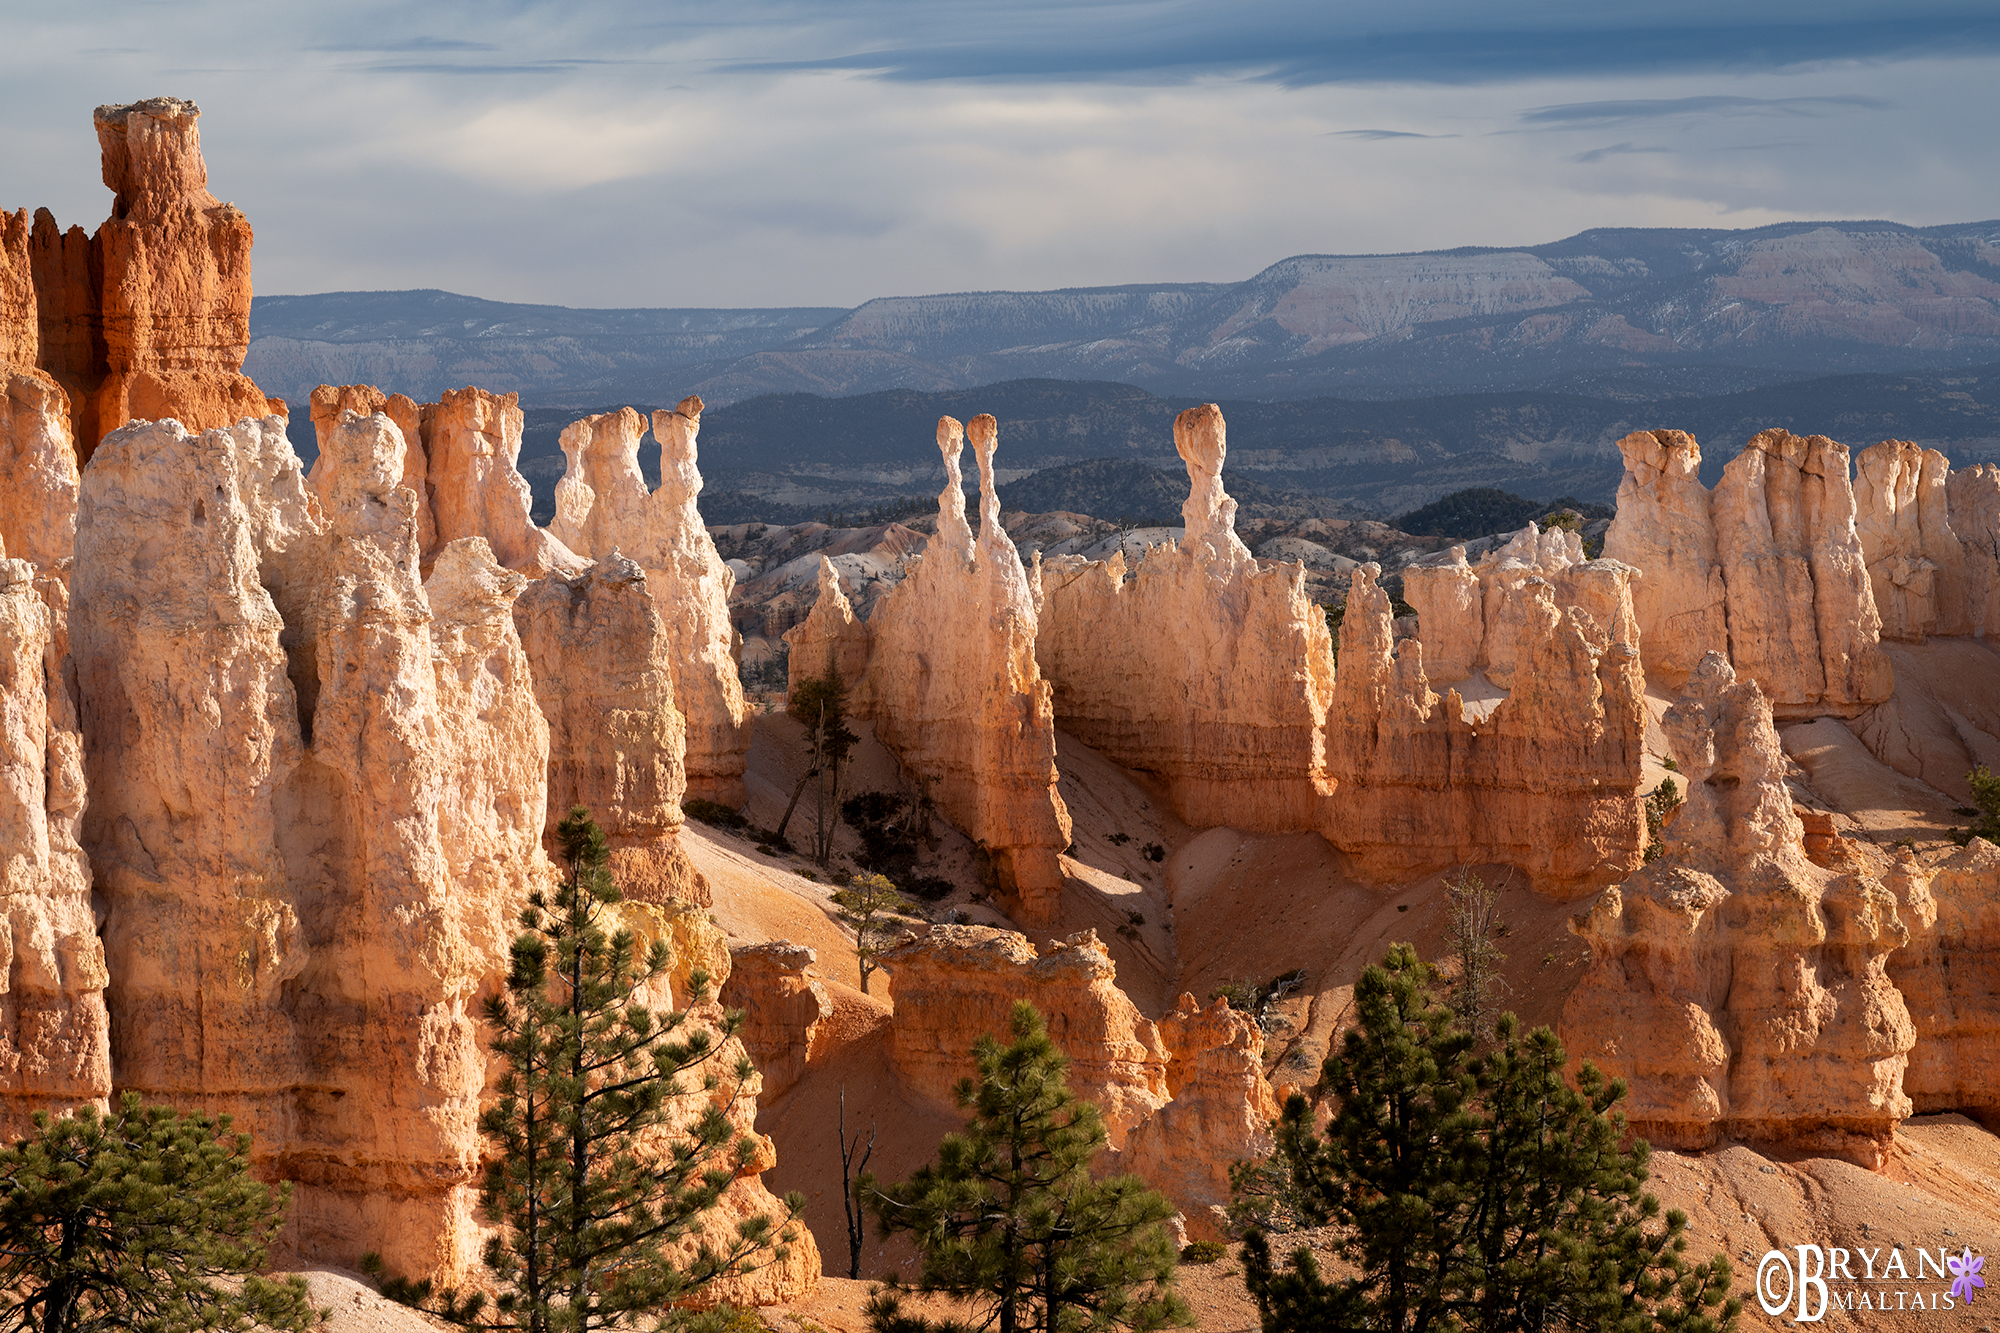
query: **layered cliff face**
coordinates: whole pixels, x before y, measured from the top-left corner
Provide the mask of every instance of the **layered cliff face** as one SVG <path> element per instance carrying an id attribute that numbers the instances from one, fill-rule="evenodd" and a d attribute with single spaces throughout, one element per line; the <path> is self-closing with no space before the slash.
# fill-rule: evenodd
<path id="1" fill-rule="evenodd" d="M 1638 789 L 1644 733 L 1643 682 L 1636 645 L 1616 640 L 1587 610 L 1557 605 L 1555 585 L 1536 577 L 1506 594 L 1503 619 L 1518 662 L 1511 694 L 1483 718 L 1470 717 L 1456 689 L 1440 698 L 1429 686 L 1424 642 L 1395 639 L 1388 596 L 1377 586 L 1378 567 L 1370 563 L 1354 571 L 1341 630 L 1340 663 L 1326 725 L 1326 765 L 1337 786 L 1321 815 L 1321 833 L 1376 878 L 1403 878 L 1458 863 L 1497 861 L 1519 866 L 1550 891 L 1602 884 L 1636 868 L 1646 836 Z M 1606 583 L 1611 604 L 1621 606 L 1630 575 L 1620 566 L 1592 572 L 1590 563 L 1571 572 Z"/>
<path id="2" fill-rule="evenodd" d="M 48 571 L 69 558 L 73 543 L 78 475 L 67 395 L 51 376 L 37 368 L 41 344 L 26 213 L 0 214 L 0 544 L 8 554 Z"/>
<path id="3" fill-rule="evenodd" d="M 402 393 L 386 394 L 371 385 L 320 386 L 310 395 L 309 408 L 322 456 L 314 465 L 314 476 L 327 465 L 325 444 L 328 433 L 343 411 L 353 411 L 365 417 L 380 412 L 396 426 L 404 442 L 404 469 L 400 484 L 411 489 L 416 499 L 417 538 L 420 551 L 434 553 L 438 545 L 426 476 L 426 457 L 421 428 L 421 406 Z"/>
<path id="4" fill-rule="evenodd" d="M 1418 613 L 1418 632 L 1423 641 L 1427 675 L 1433 683 L 1464 680 L 1478 670 L 1501 689 L 1514 690 L 1520 672 L 1534 667 L 1534 655 L 1542 637 L 1539 590 L 1546 586 L 1558 609 L 1580 608 L 1615 642 L 1638 646 L 1640 641 L 1632 589 L 1641 572 L 1614 559 L 1586 560 L 1578 533 L 1553 528 L 1545 533 L 1532 523 L 1473 567 L 1466 563 L 1463 547 L 1454 547 L 1444 565 L 1410 567 L 1404 574 L 1405 598 Z"/>
<path id="5" fill-rule="evenodd" d="M 1701 453 L 1694 436 L 1677 430 L 1637 431 L 1618 442 L 1626 466 L 1616 499 L 1617 513 L 1605 537 L 1603 555 L 1645 571 L 1633 592 L 1634 610 L 1646 654 L 1646 669 L 1674 688 L 1680 686 L 1709 651 L 1729 652 L 1726 585 L 1718 561 L 1709 492 L 1698 479 Z"/>
<path id="6" fill-rule="evenodd" d="M 531 521 L 532 490 L 517 469 L 523 420 L 517 394 L 498 395 L 472 387 L 444 393 L 440 401 L 419 409 L 425 472 L 435 544 L 424 547 L 426 565 L 443 545 L 472 536 L 486 539 L 500 565 L 535 579 L 555 570 L 576 573 L 587 563 L 550 533 Z"/>
<path id="7" fill-rule="evenodd" d="M 1758 681 L 1779 717 L 1852 716 L 1888 698 L 1894 687 L 1892 667 L 1880 647 L 1881 622 L 1860 537 L 1847 448 L 1823 436 L 1800 437 L 1770 429 L 1751 438 L 1711 494 L 1696 479 L 1701 454 L 1693 437 L 1678 431 L 1637 432 L 1620 442 L 1626 465 L 1617 514 L 1606 537 L 1605 555 L 1644 571 L 1632 594 L 1640 637 L 1647 646 L 1646 669 L 1677 687 L 1707 651 L 1723 651 L 1738 671 Z"/>
<path id="8" fill-rule="evenodd" d="M 1565 1003 L 1560 1030 L 1573 1058 L 1592 1061 L 1631 1086 L 1628 1115 L 1636 1132 L 1663 1146 L 1702 1147 L 1729 1136 L 1880 1165 L 1898 1123 L 1912 1112 L 1902 1082 L 1917 1028 L 1888 971 L 1890 955 L 1910 938 L 1895 892 L 1866 859 L 1807 856 L 1805 829 L 1792 807 L 1770 704 L 1754 680 L 1740 680 L 1720 653 L 1712 653 L 1698 665 L 1664 723 L 1688 787 L 1685 802 L 1667 828 L 1665 854 L 1598 900 L 1573 926 L 1592 948 L 1589 970 Z"/>
<path id="9" fill-rule="evenodd" d="M 1165 781 L 1177 817 L 1198 827 L 1224 825 L 1262 832 L 1315 828 L 1320 804 L 1330 791 L 1321 736 L 1334 683 L 1332 645 L 1324 614 L 1306 599 L 1303 568 L 1289 565 L 1261 571 L 1234 531 L 1235 504 L 1221 487 L 1226 441 L 1224 417 L 1213 404 L 1181 412 L 1174 425 L 1175 444 L 1190 474 L 1190 495 L 1183 508 L 1186 536 L 1179 545 L 1152 548 L 1135 571 L 1128 571 L 1121 552 L 1106 563 L 1061 557 L 1040 566 L 1037 657 L 1054 690 L 1054 710 L 1064 729 L 1128 767 L 1149 771 Z"/>
<path id="10" fill-rule="evenodd" d="M 1961 540 L 1965 564 L 1968 609 L 1967 618 L 1972 633 L 2000 637 L 2000 465 L 1984 464 L 1953 471 L 1947 479 L 1946 490 L 1952 527 Z"/>
<path id="11" fill-rule="evenodd" d="M 690 396 L 673 409 L 655 412 L 651 426 L 662 451 L 661 487 L 649 495 L 637 458 L 645 421 L 631 409 L 574 422 L 560 437 L 569 464 L 557 491 L 557 516 L 550 533 L 585 558 L 600 558 L 616 550 L 644 567 L 671 646 L 677 703 L 687 728 L 686 769 L 688 795 L 736 807 L 743 803 L 749 736 L 748 716 L 737 670 L 735 632 L 727 605 L 734 578 L 716 550 L 696 507 L 702 483 L 696 460 L 702 400 Z"/>
<path id="12" fill-rule="evenodd" d="M 551 731 L 546 845 L 556 855 L 555 829 L 575 805 L 589 810 L 606 836 L 612 873 L 626 897 L 652 903 L 670 899 L 707 906 L 710 888 L 681 848 L 684 724 L 675 703 L 668 641 L 642 569 L 635 562 L 613 553 L 576 577 L 553 573 L 533 584 L 515 603 L 513 616 L 533 672 L 537 699 Z"/>
<path id="13" fill-rule="evenodd" d="M 1046 1018 L 1049 1036 L 1070 1057 L 1069 1088 L 1098 1105 L 1114 1148 L 1123 1146 L 1130 1131 L 1168 1101 L 1167 1050 L 1153 1024 L 1142 1016 L 1116 984 L 1113 961 L 1093 930 L 1050 943 L 1040 951 L 1021 934 L 986 927 L 937 924 L 922 936 L 880 956 L 880 965 L 889 973 L 895 1013 L 891 1048 L 895 1069 L 907 1087 L 946 1110 L 956 1110 L 953 1090 L 958 1082 L 975 1074 L 969 1044 L 983 1033 L 1010 1042 L 1010 1015 L 1017 1000 L 1028 999 Z"/>
<path id="14" fill-rule="evenodd" d="M 935 782 L 930 793 L 947 819 L 988 851 L 1020 921 L 1040 924 L 1054 919 L 1063 882 L 1059 856 L 1071 841 L 1071 823 L 1057 788 L 1051 690 L 1036 665 L 1037 614 L 1030 583 L 1012 542 L 1000 526 L 992 466 L 998 428 L 992 416 L 981 415 L 969 429 L 981 477 L 981 528 L 976 542 L 966 521 L 958 461 L 967 430 L 949 416 L 940 420 L 937 436 L 946 471 L 937 533 L 910 574 L 878 603 L 867 625 L 872 644 L 866 675 L 852 707 L 911 772 Z"/>
<path id="15" fill-rule="evenodd" d="M 1856 510 L 1846 447 L 1823 436 L 1798 437 L 1780 429 L 1756 434 L 1726 469 L 1712 496 L 1718 555 L 1729 592 L 1728 613 L 1731 659 L 1738 671 L 1758 681 L 1780 717 L 1854 712 L 1888 698 L 1894 687 L 1892 668 L 1879 647 L 1880 624 L 1855 523 Z"/>
<path id="16" fill-rule="evenodd" d="M 111 216 L 91 238 L 75 227 L 63 234 L 46 210 L 37 212 L 30 244 L 40 344 L 37 363 L 68 391 L 79 460 L 87 460 L 103 435 L 131 420 L 176 419 L 199 430 L 267 414 L 274 407 L 240 370 L 248 345 L 251 230 L 241 211 L 209 194 L 197 127 L 199 109 L 192 102 L 162 96 L 130 105 L 102 106 L 94 113 L 105 183 L 116 195 Z"/>
<path id="17" fill-rule="evenodd" d="M 136 426 L 110 435 L 86 477 L 79 521 L 73 660 L 85 708 L 92 797 L 84 833 L 102 893 L 119 1086 L 236 1115 L 272 1172 L 299 1182 L 293 1229 L 301 1253 L 348 1264 L 375 1248 L 401 1272 L 460 1275 L 477 1256 L 472 1187 L 481 1145 L 475 1122 L 485 1072 L 474 995 L 502 969 L 518 903 L 547 868 L 538 850 L 548 741 L 509 612 L 523 580 L 498 568 L 479 541 L 446 550 L 428 590 L 418 581 L 413 496 L 401 488 L 402 438 L 386 417 L 344 416 L 326 440 L 339 462 L 309 496 L 277 416 L 192 436 L 172 421 Z"/>
<path id="18" fill-rule="evenodd" d="M 1901 917 L 1911 932 L 1911 943 L 1890 956 L 1889 975 L 1905 998 L 1918 1035 L 1904 1078 L 1904 1089 L 1918 1113 L 1951 1110 L 1977 1116 L 1990 1125 L 2000 1123 L 2000 993 L 1994 985 L 1996 946 L 2000 944 L 2000 848 L 1979 839 L 1929 869 L 1920 868 L 1905 854 L 1888 880 L 1902 901 Z"/>
<path id="19" fill-rule="evenodd" d="M 1190 1238 L 1226 1240 L 1221 1212 L 1232 1199 L 1228 1170 L 1233 1164 L 1269 1155 L 1274 1146 L 1270 1131 L 1281 1110 L 1263 1071 L 1264 1035 L 1251 1017 L 1233 1012 L 1224 999 L 1203 1010 L 1192 994 L 1182 994 L 1176 1008 L 1157 1024 L 1160 1036 L 1170 1055 L 1167 1070 L 1170 1102 L 1132 1131 L 1125 1144 L 1126 1166 L 1166 1194 L 1181 1209 Z"/>
<path id="20" fill-rule="evenodd" d="M 35 1111 L 104 1102 L 111 1089 L 109 1033 L 103 993 L 108 977 L 91 904 L 91 870 L 76 837 L 85 799 L 78 718 L 64 668 L 67 646 L 65 585 L 0 549 L 0 912 L 0 973 L 7 981 L 0 999 L 0 1133 L 11 1139 L 30 1132 Z"/>

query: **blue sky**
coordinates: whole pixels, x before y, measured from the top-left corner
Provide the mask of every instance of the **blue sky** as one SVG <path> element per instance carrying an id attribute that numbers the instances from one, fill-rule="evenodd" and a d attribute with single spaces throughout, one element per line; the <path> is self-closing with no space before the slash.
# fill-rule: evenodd
<path id="1" fill-rule="evenodd" d="M 1595 226 L 1751 226 L 1794 218 L 1886 218 L 1919 225 L 2000 218 L 2000 9 L 1993 4 L 1781 3 L 1293 3 L 968 3 L 963 0 L 742 0 L 729 4 L 268 4 L 226 0 L 58 7 L 0 0 L 0 73 L 8 130 L 0 160 L 0 207 L 49 205 L 61 221 L 94 227 L 108 212 L 89 116 L 93 105 L 168 93 L 199 101 L 212 188 L 251 216 L 260 292 L 437 287 L 500 299 L 583 305 L 848 305 L 889 293 L 1243 278 L 1284 255 L 1535 244 Z"/>

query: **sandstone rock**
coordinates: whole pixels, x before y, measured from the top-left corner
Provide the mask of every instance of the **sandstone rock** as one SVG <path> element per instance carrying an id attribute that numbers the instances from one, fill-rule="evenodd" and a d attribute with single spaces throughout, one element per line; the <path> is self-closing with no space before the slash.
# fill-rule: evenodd
<path id="1" fill-rule="evenodd" d="M 95 116 L 105 184 L 116 193 L 112 214 L 92 238 L 73 227 L 64 235 L 46 210 L 37 211 L 30 246 L 40 344 L 35 362 L 68 392 L 79 460 L 88 460 L 103 435 L 131 420 L 175 419 L 195 428 L 227 426 L 244 417 L 263 417 L 275 407 L 240 370 L 248 344 L 251 230 L 241 211 L 209 194 L 196 123 L 200 111 L 191 101 L 162 97 L 127 105 L 98 107 Z"/>
<path id="2" fill-rule="evenodd" d="M 1911 1112 L 1901 1080 L 1916 1033 L 1901 995 L 1888 978 L 1888 955 L 1908 940 L 1895 893 L 1867 863 L 1831 869 L 1812 863 L 1785 782 L 1786 763 L 1763 692 L 1714 652 L 1701 661 L 1664 723 L 1688 787 L 1685 802 L 1666 829 L 1665 854 L 1601 899 L 1572 926 L 1592 947 L 1591 967 L 1565 1004 L 1560 1030 L 1573 1058 L 1591 1061 L 1630 1084 L 1633 1130 L 1664 1146 L 1701 1147 L 1723 1134 L 1881 1165 L 1897 1124 Z"/>
<path id="3" fill-rule="evenodd" d="M 1646 575 L 1633 590 L 1634 609 L 1649 672 L 1657 673 L 1668 685 L 1679 687 L 1709 650 L 1729 651 L 1726 586 L 1719 563 L 1708 490 L 1699 482 L 1700 448 L 1693 436 L 1679 430 L 1637 431 L 1618 442 L 1626 468 L 1617 496 L 1617 513 L 1605 537 L 1604 556 L 1638 568 Z"/>
<path id="4" fill-rule="evenodd" d="M 1960 635 L 1972 630 L 1963 548 L 1950 523 L 1946 488 L 1950 467 L 1944 454 L 1904 441 L 1887 440 L 1864 451 L 1856 458 L 1857 528 L 1885 638 L 1917 642 L 1932 634 Z"/>
<path id="5" fill-rule="evenodd" d="M 0 972 L 8 981 L 0 1000 L 0 1132 L 12 1139 L 31 1132 L 33 1112 L 105 1103 L 111 1088 L 109 1033 L 103 993 L 108 978 L 92 912 L 90 867 L 75 836 L 85 799 L 76 709 L 66 677 L 65 587 L 55 578 L 38 592 L 35 567 L 26 560 L 8 559 L 0 546 L 0 912 Z"/>
<path id="6" fill-rule="evenodd" d="M 1757 680 L 1778 716 L 1851 715 L 1890 696 L 1894 674 L 1879 645 L 1880 624 L 1856 526 L 1847 448 L 1823 436 L 1797 437 L 1783 430 L 1767 430 L 1753 437 L 1742 453 L 1728 464 L 1711 500 L 1718 554 L 1728 593 L 1729 654 L 1737 672 Z"/>
<path id="7" fill-rule="evenodd" d="M 1264 1035 L 1251 1017 L 1233 1012 L 1224 999 L 1203 1010 L 1191 994 L 1181 995 L 1177 1008 L 1158 1023 L 1160 1036 L 1171 1057 L 1166 1069 L 1170 1102 L 1135 1129 L 1125 1143 L 1126 1165 L 1168 1196 L 1182 1212 L 1190 1238 L 1225 1240 L 1217 1215 L 1230 1201 L 1229 1166 L 1268 1155 L 1274 1146 L 1270 1131 L 1280 1109 L 1263 1071 Z"/>
<path id="8" fill-rule="evenodd" d="M 1464 545 L 1453 546 L 1446 564 L 1411 566 L 1404 571 L 1404 599 L 1418 614 L 1420 636 L 1424 642 L 1428 676 L 1440 682 L 1456 682 L 1469 677 L 1485 657 L 1484 597 L 1479 577 L 1468 564 Z"/>
<path id="9" fill-rule="evenodd" d="M 1966 575 L 1969 632 L 1985 636 L 2000 636 L 2000 465 L 1984 464 L 1953 471 L 1946 482 L 1949 520 L 1960 539 Z"/>
<path id="10" fill-rule="evenodd" d="M 710 889 L 678 843 L 682 822 L 684 723 L 675 705 L 667 636 L 639 565 L 613 552 L 575 578 L 556 572 L 530 586 L 515 604 L 514 619 L 533 672 L 537 698 L 550 730 L 550 764 L 545 842 L 552 856 L 559 855 L 555 829 L 575 805 L 588 808 L 604 834 L 611 853 L 611 871 L 626 897 L 649 902 L 671 899 L 707 906 Z"/>
<path id="11" fill-rule="evenodd" d="M 1210 405 L 1182 412 L 1175 421 L 1175 443 L 1189 471 L 1190 496 L 1184 507 L 1185 541 L 1152 548 L 1134 573 L 1128 571 L 1121 551 L 1105 563 L 1060 556 L 1039 567 L 1037 657 L 1054 690 L 1054 710 L 1064 729 L 1125 766 L 1154 773 L 1164 782 L 1177 817 L 1197 827 L 1229 826 L 1262 832 L 1317 828 L 1319 808 L 1330 791 L 1321 735 L 1334 686 L 1332 644 L 1323 612 L 1307 600 L 1301 566 L 1260 568 L 1233 531 L 1235 504 L 1220 487 L 1227 440 L 1221 411 Z"/>
<path id="12" fill-rule="evenodd" d="M 1514 692 L 1483 719 L 1472 719 L 1455 689 L 1441 699 L 1429 688 L 1424 642 L 1394 637 L 1388 598 L 1377 585 L 1378 567 L 1367 563 L 1354 572 L 1341 631 L 1340 663 L 1325 731 L 1326 766 L 1337 787 L 1320 815 L 1319 831 L 1375 878 L 1404 878 L 1461 863 L 1505 862 L 1526 870 L 1546 892 L 1600 886 L 1636 869 L 1645 838 L 1638 789 L 1644 733 L 1643 685 L 1635 646 L 1614 640 L 1589 614 L 1574 606 L 1558 609 L 1555 585 L 1534 575 L 1503 601 L 1509 640 L 1520 659 Z M 1602 575 L 1622 589 L 1625 576 L 1615 570 Z"/>
<path id="13" fill-rule="evenodd" d="M 729 984 L 721 992 L 723 1007 L 744 1011 L 741 1040 L 763 1076 L 762 1098 L 765 1105 L 788 1090 L 804 1074 L 819 1023 L 833 1015 L 833 1002 L 824 984 L 806 972 L 816 961 L 816 952 L 809 947 L 782 940 L 733 949 Z"/>
<path id="14" fill-rule="evenodd" d="M 807 618 L 782 634 L 788 649 L 788 693 L 798 688 L 803 681 L 821 676 L 830 662 L 851 693 L 859 688 L 865 679 L 872 642 L 867 625 L 858 619 L 842 590 L 836 568 L 830 559 L 821 555 L 817 598 Z"/>
<path id="15" fill-rule="evenodd" d="M 263 1169 L 297 1182 L 291 1234 L 303 1255 L 348 1264 L 375 1248 L 399 1271 L 454 1278 L 476 1259 L 477 1108 L 487 1071 L 475 1014 L 477 994 L 503 967 L 518 905 L 546 865 L 538 851 L 548 744 L 509 611 L 523 581 L 493 565 L 481 542 L 448 549 L 428 593 L 418 582 L 412 493 L 400 487 L 403 442 L 388 418 L 344 415 L 326 442 L 339 459 L 309 495 L 276 416 L 194 436 L 170 420 L 113 432 L 88 472 L 79 516 L 74 654 L 94 790 L 83 832 L 101 881 L 117 1082 L 150 1096 L 231 1113 L 254 1135 Z"/>
<path id="16" fill-rule="evenodd" d="M 311 419 L 322 448 L 321 459 L 326 458 L 324 443 L 329 431 L 342 412 L 352 410 L 365 417 L 381 411 L 395 424 L 404 441 L 404 469 L 400 484 L 410 488 L 416 497 L 417 538 L 420 550 L 433 553 L 438 546 L 428 490 L 420 406 L 404 394 L 386 394 L 370 385 L 320 386 L 313 391 L 309 404 Z M 314 476 L 325 463 L 316 460 Z"/>
<path id="17" fill-rule="evenodd" d="M 965 519 L 958 460 L 966 431 L 954 418 L 941 418 L 937 435 L 946 470 L 937 535 L 909 575 L 879 602 L 868 624 L 872 647 L 864 684 L 853 703 L 854 713 L 873 722 L 876 735 L 913 773 L 936 782 L 930 793 L 947 820 L 988 851 L 1005 890 L 1013 897 L 1017 919 L 1036 924 L 1054 920 L 1063 880 L 1058 857 L 1070 843 L 1072 826 L 1057 789 L 1051 691 L 1036 663 L 1037 612 L 1029 580 L 1011 541 L 1000 527 L 992 468 L 998 427 L 991 416 L 978 416 L 969 428 L 981 475 L 981 528 L 976 544 Z"/>
<path id="18" fill-rule="evenodd" d="M 661 488 L 649 496 L 636 458 L 644 420 L 629 409 L 572 423 L 561 436 L 569 464 L 557 493 L 558 514 L 551 530 L 580 554 L 592 559 L 618 550 L 644 568 L 671 645 L 677 702 L 687 726 L 686 772 L 689 795 L 735 807 L 745 800 L 742 776 L 747 763 L 749 723 L 737 669 L 737 644 L 727 602 L 735 578 L 720 558 L 698 512 L 697 499 L 702 483 L 696 460 L 701 400 L 690 396 L 673 411 L 655 411 L 651 425 L 662 450 Z"/>
<path id="19" fill-rule="evenodd" d="M 294 1024 L 283 1012 L 285 987 L 303 974 L 308 958 L 298 899 L 284 855 L 284 789 L 304 758 L 277 610 L 261 579 L 237 436 L 222 429 L 195 436 L 168 420 L 117 431 L 105 440 L 83 480 L 78 518 L 71 651 L 83 715 L 89 802 L 82 830 L 102 902 L 115 1068 L 120 1086 L 233 1115 L 269 1165 L 294 1141 L 299 1089 L 317 1085 L 308 1075 Z"/>
<path id="20" fill-rule="evenodd" d="M 444 393 L 440 401 L 420 408 L 420 425 L 435 545 L 424 547 L 426 563 L 447 543 L 471 537 L 484 538 L 503 567 L 537 579 L 554 570 L 578 573 L 588 562 L 531 521 L 531 488 L 515 467 L 519 457 L 523 419 L 516 394 L 497 395 L 471 387 Z"/>
<path id="21" fill-rule="evenodd" d="M 928 933 L 880 956 L 881 965 L 889 972 L 895 1012 L 891 1033 L 892 1060 L 905 1086 L 945 1110 L 955 1110 L 954 1085 L 976 1072 L 970 1048 L 982 1033 L 1010 1042 L 1010 1014 L 1016 1001 L 1028 998 L 1046 1018 L 1050 1038 L 1070 1056 L 1069 1088 L 1099 1105 L 1114 1148 L 1124 1146 L 1128 1132 L 1168 1101 L 1167 1051 L 1152 1023 L 1142 1017 L 1116 984 L 1114 964 L 1093 930 L 1051 942 L 1040 952 L 1023 935 L 987 927 L 935 925 Z"/>
<path id="22" fill-rule="evenodd" d="M 1901 916 L 1913 935 L 1909 946 L 1891 955 L 1888 973 L 1905 998 L 1917 1034 L 1903 1086 L 1918 1113 L 1950 1110 L 1976 1116 L 1990 1124 L 2000 1120 L 2000 1068 L 1996 1068 L 1996 1040 L 2000 1038 L 2000 1003 L 1993 984 L 1996 941 L 2000 941 L 2000 849 L 1983 840 L 1975 840 L 1927 870 L 1902 851 L 1889 882 L 1900 891 Z"/>
<path id="23" fill-rule="evenodd" d="M 22 365 L 8 365 L 0 356 L 0 540 L 9 554 L 48 572 L 69 559 L 73 548 L 79 478 L 65 393 L 48 374 Z"/>
<path id="24" fill-rule="evenodd" d="M 0 363 L 29 369 L 38 365 L 40 342 L 38 306 L 34 284 L 30 250 L 31 229 L 26 209 L 21 209 L 12 214 L 0 210 Z"/>

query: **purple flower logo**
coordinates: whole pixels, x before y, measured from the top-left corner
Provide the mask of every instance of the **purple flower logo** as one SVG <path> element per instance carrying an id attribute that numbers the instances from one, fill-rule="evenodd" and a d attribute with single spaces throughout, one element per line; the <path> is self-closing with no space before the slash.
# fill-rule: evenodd
<path id="1" fill-rule="evenodd" d="M 1962 1257 L 1947 1257 L 1947 1265 L 1954 1278 L 1949 1291 L 1952 1296 L 1961 1298 L 1969 1305 L 1973 1299 L 1973 1288 L 1984 1288 L 1986 1284 L 1980 1273 L 1983 1266 L 1983 1256 L 1974 1256 L 1968 1246 Z"/>

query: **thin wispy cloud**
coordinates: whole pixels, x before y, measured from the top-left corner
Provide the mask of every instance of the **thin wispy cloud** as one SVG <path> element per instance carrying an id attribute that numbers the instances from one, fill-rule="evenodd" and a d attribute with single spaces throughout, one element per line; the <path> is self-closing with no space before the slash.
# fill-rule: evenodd
<path id="1" fill-rule="evenodd" d="M 1736 95 L 1712 95 L 1662 99 L 1630 99 L 1576 103 L 1539 107 L 1521 113 L 1519 119 L 1528 125 L 1570 129 L 1594 128 L 1630 122 L 1690 117 L 1769 116 L 1820 117 L 1853 110 L 1880 111 L 1891 109 L 1888 101 L 1863 95 L 1847 95 L 1765 98 Z"/>
<path id="2" fill-rule="evenodd" d="M 1436 134 L 1380 129 L 1355 129 L 1330 132 L 1327 137 L 1353 138 L 1369 141 L 1376 141 L 1406 139 L 1452 139 L 1462 137 L 1456 133 Z"/>
<path id="3" fill-rule="evenodd" d="M 1581 164 L 1595 163 L 1611 156 L 1655 154 L 1667 154 L 1676 150 L 1661 146 L 1637 146 L 1629 142 L 1625 142 L 1593 149 L 1571 156 L 1569 160 Z"/>

